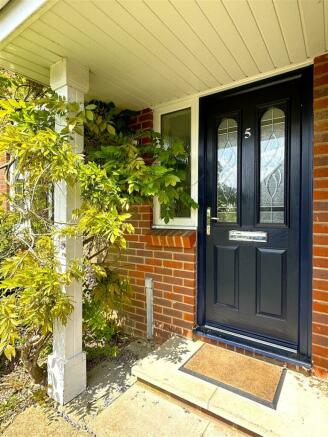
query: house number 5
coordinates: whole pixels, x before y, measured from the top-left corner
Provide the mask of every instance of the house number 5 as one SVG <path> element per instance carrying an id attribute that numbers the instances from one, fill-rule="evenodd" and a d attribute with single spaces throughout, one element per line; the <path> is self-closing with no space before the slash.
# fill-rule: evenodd
<path id="1" fill-rule="evenodd" d="M 245 139 L 250 138 L 252 134 L 251 133 L 251 128 L 246 128 L 245 130 L 244 137 Z"/>

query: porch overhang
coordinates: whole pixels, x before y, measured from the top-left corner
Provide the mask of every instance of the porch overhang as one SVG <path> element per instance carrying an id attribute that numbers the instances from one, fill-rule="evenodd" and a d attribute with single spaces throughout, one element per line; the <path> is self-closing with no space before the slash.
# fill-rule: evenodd
<path id="1" fill-rule="evenodd" d="M 0 66 L 19 72 L 36 81 L 49 85 L 67 99 L 81 101 L 92 98 L 114 101 L 120 108 L 142 109 L 150 107 L 158 109 L 155 120 L 166 105 L 175 110 L 187 99 L 194 102 L 198 97 L 234 87 L 312 64 L 314 58 L 328 50 L 328 0 L 129 0 L 10 0 L 0 11 Z M 63 404 L 86 388 L 85 357 L 82 351 L 82 287 L 79 283 L 73 290 L 75 306 L 69 326 L 55 326 L 54 354 L 49 358 L 50 385 L 58 390 L 53 396 Z M 184 286 L 178 290 L 188 309 L 185 320 L 172 319 L 174 332 L 185 333 L 193 323 L 196 268 L 196 248 L 182 247 L 190 253 L 176 254 L 173 263 L 173 273 L 187 264 L 177 283 Z M 327 171 L 326 157 L 322 162 L 320 154 L 326 154 L 326 118 L 321 118 L 316 129 L 319 135 L 315 136 L 318 170 Z M 192 150 L 192 177 L 195 181 L 193 187 L 197 200 L 198 184 L 197 146 L 198 142 L 198 109 L 193 112 L 194 120 L 192 134 L 196 146 Z M 54 214 L 70 213 L 72 205 L 80 200 L 77 189 L 72 195 L 58 195 Z M 319 184 L 317 190 L 316 220 L 322 221 L 326 234 L 326 184 L 322 195 Z M 321 347 L 318 339 L 318 346 L 313 355 L 319 368 L 327 373 L 327 346 Z M 313 107 L 318 113 L 325 110 L 326 96 L 318 84 L 317 104 Z M 315 328 L 318 335 L 323 324 L 319 305 Z M 141 210 L 150 230 L 152 214 L 148 205 L 146 211 Z M 316 279 L 327 281 L 327 268 L 321 269 Z M 77 145 L 82 146 L 83 139 L 76 136 Z M 81 244 L 75 253 L 82 253 Z M 66 251 L 67 260 L 73 251 Z"/>
<path id="2" fill-rule="evenodd" d="M 64 0 L 10 0 L 0 11 L 0 65 L 22 73 L 41 83 L 48 84 L 50 66 L 62 58 L 72 58 L 90 69 L 90 90 L 87 97 L 114 101 L 117 105 L 134 109 L 157 106 L 163 103 L 193 95 L 201 95 L 221 90 L 310 64 L 315 56 L 328 50 L 328 1 L 287 0 L 218 0 L 187 1 L 175 0 L 115 0 L 106 2 L 98 0 L 87 1 L 75 0 L 69 2 Z"/>

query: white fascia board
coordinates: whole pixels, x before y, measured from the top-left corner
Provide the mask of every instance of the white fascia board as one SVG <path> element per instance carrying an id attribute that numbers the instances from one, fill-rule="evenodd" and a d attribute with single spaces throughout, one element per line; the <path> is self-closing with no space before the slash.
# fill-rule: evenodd
<path id="1" fill-rule="evenodd" d="M 2 49 L 16 36 L 47 10 L 55 4 L 57 0 L 10 0 L 0 11 L 0 49 Z"/>

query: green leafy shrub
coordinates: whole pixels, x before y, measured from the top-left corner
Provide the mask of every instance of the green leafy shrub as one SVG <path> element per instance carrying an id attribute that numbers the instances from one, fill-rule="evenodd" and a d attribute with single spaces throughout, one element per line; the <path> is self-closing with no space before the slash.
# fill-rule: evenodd
<path id="1" fill-rule="evenodd" d="M 5 259 L 1 264 L 0 273 L 2 277 L 1 285 L 2 293 L 0 303 L 0 332 L 1 336 L 0 349 L 9 360 L 15 356 L 17 344 L 21 345 L 21 357 L 27 369 L 36 382 L 41 382 L 45 374 L 38 364 L 38 359 L 41 351 L 51 336 L 53 321 L 57 319 L 62 323 L 66 325 L 67 319 L 73 308 L 68 296 L 63 292 L 63 288 L 71 283 L 72 279 L 80 279 L 82 275 L 78 265 L 73 262 L 65 272 L 60 272 L 59 264 L 55 256 L 53 240 L 49 237 L 41 236 L 33 249 L 19 252 L 10 258 Z"/>
<path id="2" fill-rule="evenodd" d="M 84 281 L 84 334 L 108 345 L 117 333 L 120 310 L 127 301 L 130 292 L 127 280 L 119 275 L 114 265 L 109 268 L 104 262 L 110 250 L 119 252 L 126 247 L 126 234 L 135 231 L 129 221 L 131 205 L 150 201 L 156 195 L 162 204 L 162 213 L 166 222 L 174 216 L 174 201 L 178 199 L 188 207 L 196 207 L 195 202 L 184 191 L 186 153 L 180 143 L 165 146 L 159 134 L 149 131 L 129 132 L 128 123 L 129 111 L 118 111 L 113 104 L 91 103 L 83 107 L 73 102 L 68 102 L 48 90 L 37 88 L 37 92 L 23 92 L 28 84 L 23 78 L 20 85 L 16 78 L 0 76 L 0 90 L 6 90 L 4 98 L 0 100 L 0 156 L 8 155 L 8 162 L 4 165 L 10 185 L 0 216 L 1 234 L 4 238 L 0 243 L 0 351 L 10 360 L 19 351 L 26 367 L 35 381 L 40 383 L 44 378 L 44 373 L 38 362 L 39 357 L 51 338 L 53 323 L 58 320 L 65 325 L 74 305 L 63 291 L 75 280 Z M 82 202 L 67 223 L 55 224 L 53 220 L 52 201 L 53 186 L 64 182 L 70 186 L 77 184 L 81 187 Z M 64 238 L 82 238 L 84 243 L 84 256 L 73 260 L 64 270 L 60 263 L 57 249 Z M 86 131 L 86 159 L 75 151 L 71 143 L 72 134 L 80 133 L 83 124 Z M 62 121 L 62 128 L 55 130 L 55 119 Z"/>
<path id="3" fill-rule="evenodd" d="M 121 331 L 120 320 L 120 315 L 124 305 L 129 302 L 130 291 L 130 287 L 126 278 L 119 275 L 114 271 L 105 266 L 96 265 L 94 264 L 88 269 L 88 273 L 85 277 L 83 301 L 83 318 L 84 338 L 86 343 L 96 342 L 105 345 L 113 342 Z"/>

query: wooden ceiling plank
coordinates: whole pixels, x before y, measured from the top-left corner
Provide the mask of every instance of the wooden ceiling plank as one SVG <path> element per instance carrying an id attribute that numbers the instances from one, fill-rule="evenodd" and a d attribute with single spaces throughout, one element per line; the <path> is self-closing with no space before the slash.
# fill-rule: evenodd
<path id="1" fill-rule="evenodd" d="M 243 0 L 235 0 L 233 1 L 223 0 L 224 5 L 231 18 L 235 24 L 236 28 L 245 42 L 251 55 L 255 61 L 259 68 L 260 72 L 268 71 L 274 68 L 274 64 L 271 58 L 265 43 L 259 30 L 257 24 L 247 3 Z"/>
<path id="2" fill-rule="evenodd" d="M 46 27 L 50 35 L 54 35 L 56 40 L 71 54 L 83 64 L 89 65 L 91 70 L 97 69 L 115 80 L 117 84 L 121 84 L 122 90 L 128 91 L 139 99 L 147 101 L 148 93 L 140 87 L 140 82 L 135 78 L 131 81 L 129 75 L 121 69 L 117 67 L 116 60 L 108 56 L 102 51 L 97 48 L 88 37 L 79 33 L 68 23 L 61 20 L 53 13 L 48 11 L 37 24 L 38 26 L 43 25 L 44 36 Z M 34 22 L 33 26 L 37 25 Z"/>
<path id="3" fill-rule="evenodd" d="M 203 89 L 206 85 L 189 66 L 186 65 L 181 59 L 177 58 L 173 51 L 167 48 L 158 35 L 158 30 L 155 23 L 146 27 L 144 23 L 156 19 L 144 3 L 136 4 L 134 2 L 124 1 L 123 5 L 115 1 L 110 4 L 102 2 L 97 4 L 102 13 L 110 17 L 112 21 L 111 33 L 114 33 L 116 37 L 121 39 L 121 41 L 126 47 L 130 47 L 144 59 L 160 68 L 170 80 L 176 82 L 178 86 L 184 88 L 188 94 Z"/>
<path id="4" fill-rule="evenodd" d="M 83 2 L 83 4 L 57 5 L 53 8 L 53 12 L 62 16 L 68 8 L 69 23 L 76 29 L 83 34 L 81 37 L 87 45 L 86 37 L 92 41 L 95 49 L 98 54 L 101 50 L 107 59 L 115 59 L 115 66 L 122 71 L 122 76 L 129 76 L 129 81 L 137 80 L 140 75 L 143 78 L 147 77 L 150 92 L 156 96 L 157 92 L 160 97 L 163 92 L 173 98 L 182 91 L 175 82 L 169 81 L 160 68 L 154 63 L 145 64 L 144 58 L 137 56 L 135 52 L 121 44 L 121 37 L 115 39 L 112 37 L 113 31 L 113 22 L 104 16 L 105 21 L 103 26 L 95 25 L 92 20 L 85 18 L 93 16 L 92 11 L 88 9 L 93 6 L 88 3 Z M 105 29 L 110 29 L 109 33 L 105 33 Z"/>
<path id="5" fill-rule="evenodd" d="M 325 34 L 324 11 L 324 2 L 316 0 L 315 1 L 303 0 L 299 0 L 299 5 L 305 41 L 307 54 L 310 58 L 325 51 Z"/>
<path id="6" fill-rule="evenodd" d="M 102 75 L 90 72 L 90 89 L 86 97 L 88 100 L 92 99 L 96 99 L 104 101 L 113 101 L 118 108 L 123 109 L 128 108 L 134 110 L 140 110 L 151 106 L 152 102 L 150 97 L 148 102 L 142 104 L 135 99 L 131 99 L 131 95 L 121 93 L 120 89 L 112 86 L 112 81 Z"/>
<path id="7" fill-rule="evenodd" d="M 41 20 L 59 29 L 61 32 L 69 37 L 69 43 L 73 43 L 76 51 L 77 44 L 82 48 L 86 50 L 84 57 L 87 60 L 93 58 L 93 62 L 100 67 L 102 63 L 102 67 L 109 68 L 119 77 L 125 80 L 133 87 L 138 88 L 140 83 L 140 77 L 145 77 L 147 65 L 144 63 L 140 65 L 138 59 L 128 60 L 126 56 L 122 55 L 122 49 L 116 46 L 114 41 L 104 41 L 104 36 L 102 41 L 98 42 L 96 30 L 85 27 L 84 28 L 85 32 L 82 30 L 86 23 L 82 23 L 76 22 L 76 18 L 74 15 L 74 9 L 69 15 L 69 22 L 62 16 L 58 14 L 61 12 L 54 8 L 53 11 L 47 13 Z M 157 86 L 161 78 L 153 74 L 148 81 L 149 92 L 153 93 L 159 97 L 161 96 Z M 81 24 L 81 30 L 77 25 Z M 169 90 L 166 91 L 170 94 Z"/>
<path id="8" fill-rule="evenodd" d="M 22 48 L 17 45 L 16 41 L 15 39 L 14 43 L 9 43 L 6 47 L 5 51 L 13 55 L 14 56 L 18 56 L 22 58 L 24 58 L 36 64 L 46 68 L 49 69 L 51 63 L 50 61 L 45 59 L 41 56 L 26 49 L 27 48 Z"/>
<path id="9" fill-rule="evenodd" d="M 202 90 L 212 86 L 217 81 L 211 74 L 200 62 L 193 54 L 188 51 L 185 47 L 167 27 L 162 21 L 154 12 L 150 7 L 148 3 L 142 3 L 131 0 L 125 0 L 119 2 L 121 6 L 130 12 L 130 14 L 141 22 L 150 34 L 158 40 L 165 49 L 166 54 L 169 53 L 171 58 L 180 60 L 178 62 L 183 64 L 186 72 L 186 79 L 190 81 L 191 76 L 197 79 L 197 89 Z M 172 63 L 172 68 L 176 68 L 175 67 Z M 187 73 L 189 69 L 189 76 Z"/>
<path id="10" fill-rule="evenodd" d="M 282 67 L 290 64 L 290 61 L 287 50 L 273 4 L 271 0 L 264 1 L 254 0 L 248 0 L 248 3 L 264 40 L 272 58 L 276 68 Z"/>
<path id="11" fill-rule="evenodd" d="M 307 57 L 300 15 L 297 0 L 272 0 L 278 17 L 290 59 L 292 63 L 296 63 L 301 62 L 307 59 Z"/>
<path id="12" fill-rule="evenodd" d="M 259 73 L 259 69 L 250 54 L 243 40 L 238 32 L 236 32 L 235 26 L 226 10 L 221 2 L 209 0 L 197 0 L 199 6 L 222 40 L 229 50 L 233 55 L 235 59 L 237 59 L 241 69 L 249 77 Z"/>
<path id="13" fill-rule="evenodd" d="M 14 64 L 16 62 L 25 67 L 31 71 L 35 71 L 38 74 L 42 76 L 47 77 L 49 74 L 49 68 L 46 68 L 38 63 L 33 62 L 25 57 L 19 56 L 17 53 L 15 54 L 12 53 L 7 51 L 7 49 L 4 49 L 1 53 L 1 57 L 5 60 Z"/>
<path id="14" fill-rule="evenodd" d="M 45 48 L 38 44 L 36 44 L 30 41 L 24 37 L 23 36 L 19 36 L 14 40 L 14 44 L 18 47 L 24 50 L 28 50 L 30 52 L 40 56 L 51 64 L 57 62 L 60 58 L 61 57 L 57 55 Z"/>
<path id="15" fill-rule="evenodd" d="M 49 40 L 47 45 L 44 47 L 51 47 L 55 50 L 58 50 L 62 57 L 70 57 L 78 62 L 91 66 L 91 70 L 100 75 L 110 78 L 113 84 L 113 86 L 120 89 L 123 95 L 130 95 L 132 102 L 135 98 L 140 105 L 147 105 L 147 97 L 141 95 L 132 88 L 129 83 L 121 79 L 118 75 L 113 73 L 112 70 L 108 69 L 103 70 L 104 67 L 101 59 L 99 59 L 91 53 L 86 53 L 85 49 L 77 44 L 66 35 L 60 32 L 58 24 L 55 28 L 41 21 L 34 22 L 31 28 L 33 30 L 38 34 Z M 98 65 L 99 61 L 101 65 L 100 69 Z"/>
<path id="16" fill-rule="evenodd" d="M 43 84 L 49 84 L 50 75 L 46 76 L 43 75 L 34 70 L 31 70 L 24 65 L 24 62 L 21 63 L 19 58 L 16 58 L 14 62 L 9 61 L 4 58 L 3 56 L 3 52 L 0 52 L 0 66 L 7 69 L 18 72 L 26 76 L 26 77 L 36 81 Z"/>
<path id="17" fill-rule="evenodd" d="M 218 60 L 207 47 L 192 27 L 187 24 L 183 17 L 185 12 L 191 7 L 192 2 L 180 2 L 180 6 L 183 10 L 182 13 L 171 3 L 167 0 L 154 1 L 150 0 L 145 0 L 148 6 L 164 24 L 177 39 L 179 41 L 179 45 L 175 46 L 178 51 L 180 46 L 182 51 L 198 61 L 201 65 L 203 70 L 202 75 L 206 75 L 207 80 L 210 86 L 214 86 L 217 84 L 229 83 L 233 78 L 222 66 Z"/>
<path id="18" fill-rule="evenodd" d="M 174 6 L 184 18 L 191 28 L 193 28 L 203 43 L 229 74 L 234 81 L 246 76 L 232 53 L 231 53 L 202 10 L 196 2 L 187 2 L 180 1 L 178 2 L 174 2 Z"/>

